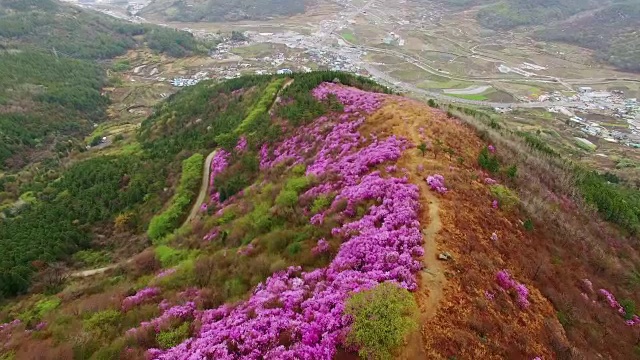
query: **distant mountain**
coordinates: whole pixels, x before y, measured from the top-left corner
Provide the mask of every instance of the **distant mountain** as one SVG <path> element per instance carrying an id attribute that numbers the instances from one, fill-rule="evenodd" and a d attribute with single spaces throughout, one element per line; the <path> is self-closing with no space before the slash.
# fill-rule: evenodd
<path id="1" fill-rule="evenodd" d="M 484 27 L 496 30 L 532 31 L 533 36 L 541 40 L 565 42 L 594 50 L 596 58 L 624 70 L 631 71 L 640 71 L 640 0 L 607 0 L 603 1 L 589 0 L 502 0 L 497 2 L 493 0 L 444 0 L 445 3 L 453 8 L 468 7 L 482 5 L 477 14 L 477 20 Z"/>
<path id="2" fill-rule="evenodd" d="M 151 49 L 177 57 L 188 55 L 198 51 L 196 42 L 191 34 L 158 26 L 133 24 L 98 13 L 66 5 L 50 0 L 3 0 L 0 4 L 0 43 L 6 46 L 19 46 L 43 48 L 48 51 L 54 49 L 70 57 L 85 59 L 106 59 L 123 54 L 130 49 L 147 44 Z"/>
<path id="3" fill-rule="evenodd" d="M 141 16 L 145 17 L 152 16 L 156 16 L 171 21 L 228 21 L 252 19 L 264 19 L 282 16 L 288 16 L 303 13 L 305 10 L 309 0 L 176 0 L 153 0 L 149 5 L 142 10 Z"/>
<path id="4" fill-rule="evenodd" d="M 598 58 L 624 70 L 640 71 L 640 1 L 621 1 L 572 19 L 551 26 L 536 33 L 539 38 L 547 40 L 571 43 L 595 50 Z"/>
<path id="5" fill-rule="evenodd" d="M 485 27 L 498 30 L 505 29 L 512 29 L 519 26 L 532 25 L 547 25 L 554 21 L 563 20 L 582 11 L 595 8 L 600 2 L 593 0 L 504 0 L 483 8 L 477 13 L 478 21 Z"/>

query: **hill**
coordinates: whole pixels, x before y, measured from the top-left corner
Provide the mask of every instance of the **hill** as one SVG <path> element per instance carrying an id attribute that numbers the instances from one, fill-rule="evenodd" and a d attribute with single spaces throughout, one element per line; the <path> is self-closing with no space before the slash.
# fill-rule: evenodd
<path id="1" fill-rule="evenodd" d="M 51 0 L 5 0 L 0 5 L 0 41 L 5 47 L 18 46 L 48 50 L 56 49 L 61 56 L 83 59 L 107 59 L 124 54 L 127 50 L 146 44 L 152 49 L 173 56 L 180 57 L 202 51 L 191 34 L 184 32 L 152 25 L 131 24 L 108 16 L 74 7 Z"/>
<path id="2" fill-rule="evenodd" d="M 104 68 L 94 60 L 109 60 L 130 50 L 145 46 L 155 51 L 173 56 L 189 56 L 206 50 L 188 33 L 154 26 L 132 24 L 49 0 L 35 0 L 21 1 L 7 0 L 0 3 L 0 107 L 0 169 L 16 170 L 33 161 L 47 157 L 64 156 L 71 151 L 82 151 L 85 145 L 81 138 L 93 130 L 93 124 L 104 120 L 109 99 L 101 95 L 102 88 L 108 84 Z"/>
<path id="3" fill-rule="evenodd" d="M 0 226 L 21 231 L 25 236 L 0 236 L 14 240 L 0 262 L 18 285 L 22 271 L 38 272 L 32 292 L 6 302 L 0 311 L 1 356 L 12 359 L 121 358 L 173 359 L 188 356 L 222 359 L 259 358 L 353 358 L 357 356 L 383 358 L 560 358 L 577 357 L 634 358 L 638 291 L 638 191 L 564 161 L 544 143 L 505 128 L 493 115 L 477 110 L 452 107 L 436 108 L 391 93 L 367 80 L 340 73 L 321 72 L 283 76 L 242 77 L 222 83 L 204 82 L 176 94 L 160 105 L 140 128 L 138 150 L 80 162 L 61 174 L 48 174 L 50 188 L 34 191 L 35 205 Z M 146 231 L 152 246 L 130 260 L 97 272 L 93 279 L 76 272 L 70 279 L 53 262 L 86 245 L 97 229 L 111 227 L 114 234 L 131 239 Z M 39 239 L 58 233 L 57 254 L 32 245 Z M 106 250 L 95 244 L 73 258 L 87 264 Z M 203 175 L 206 203 L 195 202 L 199 175 Z M 48 234 L 35 235 L 26 225 L 42 218 L 35 229 L 49 229 Z M 201 210 L 196 218 L 183 224 L 192 206 Z M 2 289 L 9 296 L 26 288 Z M 59 206 L 44 217 L 41 212 Z"/>
<path id="4" fill-rule="evenodd" d="M 221 0 L 181 0 L 177 1 L 161 0 L 154 0 L 148 5 L 141 10 L 141 16 L 146 17 L 158 17 L 171 21 L 193 22 L 206 21 L 212 22 L 246 20 L 265 19 L 282 16 L 289 16 L 297 14 L 304 13 L 308 0 L 297 1 L 291 0 L 233 0 L 229 1 Z"/>
<path id="5" fill-rule="evenodd" d="M 483 8 L 479 11 L 477 16 L 480 23 L 484 26 L 493 29 L 511 29 L 519 26 L 532 25 L 542 25 L 547 26 L 555 21 L 564 20 L 583 11 L 595 8 L 602 3 L 595 1 L 573 0 L 536 0 L 532 1 L 516 0 L 508 0 L 499 2 Z"/>
<path id="6" fill-rule="evenodd" d="M 640 38 L 637 29 L 640 24 L 640 5 L 637 1 L 621 0 L 595 1 L 571 0 L 537 0 L 533 1 L 511 0 L 494 1 L 490 0 L 448 0 L 444 2 L 455 9 L 479 6 L 476 18 L 482 26 L 493 30 L 510 31 L 521 31 L 530 33 L 539 40 L 563 42 L 576 45 L 594 50 L 596 59 L 610 64 L 622 70 L 640 71 L 640 58 L 637 51 Z"/>
<path id="7" fill-rule="evenodd" d="M 640 3 L 636 1 L 621 1 L 568 21 L 562 22 L 539 31 L 536 35 L 541 39 L 553 41 L 561 41 L 574 44 L 595 50 L 597 58 L 607 62 L 621 69 L 631 71 L 640 71 L 640 36 L 637 30 L 640 26 Z"/>

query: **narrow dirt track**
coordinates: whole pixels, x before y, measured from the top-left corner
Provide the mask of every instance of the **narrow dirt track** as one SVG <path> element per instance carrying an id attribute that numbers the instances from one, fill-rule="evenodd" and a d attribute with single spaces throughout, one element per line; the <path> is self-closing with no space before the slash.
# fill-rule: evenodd
<path id="1" fill-rule="evenodd" d="M 436 238 L 442 227 L 439 214 L 440 208 L 438 199 L 429 189 L 422 175 L 416 169 L 419 165 L 425 163 L 425 159 L 419 156 L 416 150 L 408 150 L 407 165 L 409 172 L 410 181 L 419 187 L 422 207 L 422 211 L 420 219 L 421 224 L 429 224 L 422 230 L 424 241 L 424 252 L 423 261 L 424 269 L 420 276 L 419 288 L 416 294 L 420 311 L 419 330 L 413 333 L 409 339 L 408 344 L 403 355 L 403 359 L 427 359 L 422 337 L 422 327 L 429 320 L 435 316 L 440 302 L 444 296 L 444 286 L 446 282 L 445 271 L 443 264 L 437 258 L 439 252 Z M 405 122 L 403 126 L 412 143 L 419 144 L 421 140 L 417 129 L 421 126 L 419 122 L 420 116 L 412 117 L 412 122 Z"/>
<path id="2" fill-rule="evenodd" d="M 213 150 L 207 157 L 205 161 L 204 166 L 201 186 L 196 200 L 191 209 L 190 213 L 183 223 L 182 226 L 189 224 L 198 215 L 200 208 L 207 196 L 207 192 L 209 188 L 209 179 L 212 160 L 217 150 Z M 118 266 L 120 264 L 113 264 L 101 268 L 78 271 L 71 273 L 69 277 L 86 277 L 101 274 Z M 273 107 L 273 106 L 279 102 L 281 93 L 294 82 L 294 79 L 288 79 L 279 90 L 277 95 L 269 110 L 270 113 Z M 122 263 L 125 264 L 131 262 L 133 258 L 131 258 Z"/>
<path id="3" fill-rule="evenodd" d="M 440 162 L 432 158 L 422 157 L 417 149 L 408 149 L 398 162 L 398 167 L 407 169 L 406 175 L 411 183 L 419 187 L 421 208 L 420 216 L 420 222 L 423 226 L 422 231 L 424 242 L 423 270 L 418 277 L 419 288 L 414 294 L 418 304 L 420 317 L 417 321 L 420 327 L 410 334 L 403 349 L 397 358 L 405 360 L 415 360 L 428 359 L 425 349 L 422 333 L 424 325 L 435 316 L 443 298 L 446 281 L 445 272 L 445 264 L 436 259 L 439 253 L 438 244 L 438 235 L 443 226 L 440 220 L 440 203 L 438 199 L 426 184 L 424 177 L 428 169 L 440 167 Z M 418 129 L 426 123 L 425 118 L 431 115 L 422 107 L 418 108 L 408 107 L 397 103 L 393 100 L 389 100 L 381 110 L 370 119 L 371 131 L 380 134 L 401 136 L 406 138 L 414 144 L 418 144 L 422 142 Z M 423 171 L 418 170 L 420 164 L 424 167 Z M 365 129 L 363 133 L 369 132 Z"/>
<path id="4" fill-rule="evenodd" d="M 197 199 L 193 206 L 189 215 L 182 225 L 183 226 L 189 223 L 196 217 L 203 202 L 206 197 L 209 183 L 209 178 L 211 163 L 216 151 L 214 149 L 207 157 L 204 164 L 202 182 Z M 77 278 L 88 277 L 104 273 L 117 267 L 120 263 L 116 263 L 101 268 L 78 271 L 71 273 L 69 277 Z M 131 262 L 133 258 L 131 258 L 121 263 L 126 264 Z"/>
<path id="5" fill-rule="evenodd" d="M 113 264 L 102 268 L 94 269 L 79 271 L 73 273 L 69 276 L 77 278 L 86 277 L 87 277 L 103 273 L 116 267 L 117 265 L 118 264 Z"/>
<path id="6" fill-rule="evenodd" d="M 203 203 L 207 195 L 207 191 L 209 186 L 209 180 L 211 165 L 214 156 L 217 150 L 213 150 L 207 157 L 205 161 L 204 166 L 201 186 L 196 200 L 193 205 L 190 213 L 183 223 L 182 226 L 189 224 L 198 214 Z"/>

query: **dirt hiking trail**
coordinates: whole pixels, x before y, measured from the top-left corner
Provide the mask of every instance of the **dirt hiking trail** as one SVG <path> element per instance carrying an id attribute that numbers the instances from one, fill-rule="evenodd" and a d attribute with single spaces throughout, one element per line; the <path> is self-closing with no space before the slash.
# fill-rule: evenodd
<path id="1" fill-rule="evenodd" d="M 422 336 L 423 326 L 436 315 L 440 303 L 444 296 L 444 290 L 446 282 L 444 262 L 438 260 L 439 252 L 437 238 L 442 226 L 440 218 L 440 203 L 436 195 L 431 191 L 426 183 L 425 178 L 429 169 L 438 169 L 441 165 L 439 161 L 428 156 L 422 157 L 419 150 L 413 148 L 405 151 L 398 163 L 398 169 L 406 168 L 409 181 L 419 187 L 421 208 L 420 217 L 424 242 L 423 270 L 418 277 L 419 288 L 414 294 L 418 304 L 419 310 L 418 328 L 409 335 L 405 345 L 397 359 L 412 360 L 427 359 Z M 370 126 L 375 127 L 375 132 L 386 135 L 394 135 L 406 138 L 416 145 L 423 141 L 418 129 L 424 125 L 430 113 L 424 111 L 423 107 L 413 108 L 389 99 L 384 107 L 370 119 Z"/>

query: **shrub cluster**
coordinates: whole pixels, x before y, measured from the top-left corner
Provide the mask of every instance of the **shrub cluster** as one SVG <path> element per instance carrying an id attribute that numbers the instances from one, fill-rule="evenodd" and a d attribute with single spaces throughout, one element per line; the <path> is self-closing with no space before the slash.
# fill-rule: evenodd
<path id="1" fill-rule="evenodd" d="M 348 337 L 348 342 L 359 349 L 359 354 L 362 358 L 371 359 L 393 359 L 395 350 L 401 347 L 408 332 L 417 328 L 417 306 L 412 294 L 406 290 L 392 283 L 382 283 L 370 290 L 360 292 L 353 295 L 347 300 L 345 313 L 353 317 L 354 321 Z"/>
<path id="2" fill-rule="evenodd" d="M 156 241 L 167 235 L 180 226 L 180 221 L 186 213 L 200 185 L 202 170 L 204 162 L 204 156 L 201 154 L 195 154 L 183 161 L 182 168 L 182 173 L 179 185 L 169 207 L 162 213 L 152 218 L 147 233 L 152 240 Z"/>

